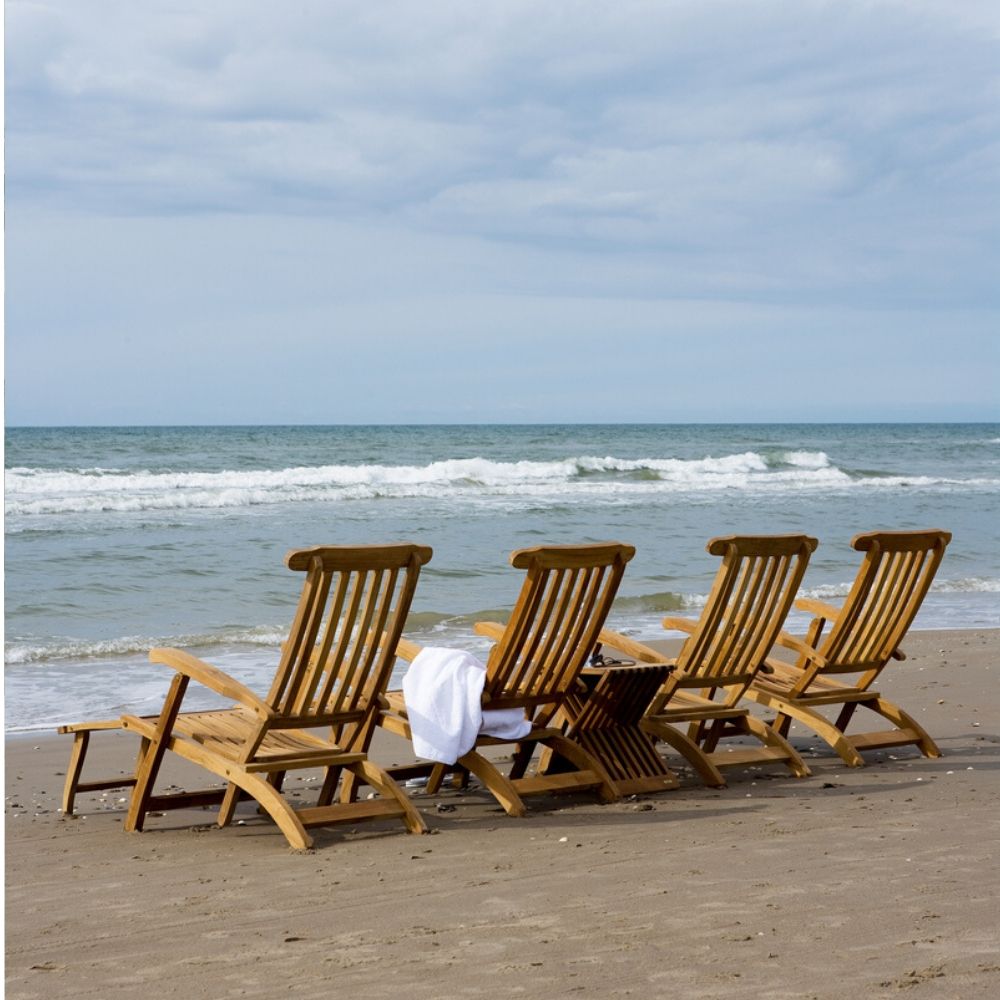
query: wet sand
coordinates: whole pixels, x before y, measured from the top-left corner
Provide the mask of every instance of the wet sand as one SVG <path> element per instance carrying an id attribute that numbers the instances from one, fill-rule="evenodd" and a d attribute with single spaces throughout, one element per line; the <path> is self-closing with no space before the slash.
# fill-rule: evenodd
<path id="1" fill-rule="evenodd" d="M 581 796 L 532 800 L 528 819 L 509 819 L 482 793 L 447 791 L 436 797 L 414 796 L 435 832 L 417 838 L 388 823 L 318 831 L 311 852 L 290 852 L 278 830 L 245 802 L 234 827 L 217 829 L 208 810 L 177 811 L 150 818 L 142 835 L 121 832 L 125 792 L 83 794 L 74 819 L 58 813 L 70 738 L 15 738 L 6 743 L 6 969 L 8 998 L 257 997 L 768 997 L 772 998 L 917 997 L 985 998 L 1000 995 L 1000 657 L 1000 631 L 916 632 L 905 645 L 910 659 L 887 670 L 880 690 L 916 715 L 938 742 L 945 756 L 929 761 L 912 748 L 867 753 L 868 767 L 849 770 L 820 741 L 793 727 L 792 736 L 814 773 L 798 781 L 779 768 L 728 772 L 728 789 L 706 790 L 685 770 L 680 790 L 606 806 Z M 94 740 L 89 773 L 129 771 L 135 744 L 122 733 Z M 408 759 L 405 744 L 383 738 L 373 753 L 384 764 Z M 288 782 L 306 804 L 316 776 Z M 183 763 L 167 773 L 167 782 L 190 783 Z"/>

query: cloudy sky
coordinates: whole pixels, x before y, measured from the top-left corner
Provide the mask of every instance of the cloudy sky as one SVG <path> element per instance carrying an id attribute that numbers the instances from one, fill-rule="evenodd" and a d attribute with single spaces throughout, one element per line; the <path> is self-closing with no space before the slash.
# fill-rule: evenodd
<path id="1" fill-rule="evenodd" d="M 6 415 L 9 424 L 501 422 L 549 421 L 994 420 L 1000 415 L 1000 8 L 994 1 L 547 0 L 266 2 L 242 0 L 6 0 Z"/>

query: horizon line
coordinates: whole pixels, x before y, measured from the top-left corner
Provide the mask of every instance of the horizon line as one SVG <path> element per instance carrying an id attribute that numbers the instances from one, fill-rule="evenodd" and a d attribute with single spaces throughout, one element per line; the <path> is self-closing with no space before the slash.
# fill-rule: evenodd
<path id="1" fill-rule="evenodd" d="M 408 422 L 404 421 L 328 423 L 324 422 L 168 423 L 75 424 L 4 424 L 4 430 L 77 430 L 184 429 L 309 428 L 472 427 L 597 427 L 772 426 L 853 426 L 984 425 L 1000 423 L 999 416 L 994 418 L 957 420 L 953 419 L 911 419 L 769 420 L 749 420 L 627 421 L 442 421 Z"/>

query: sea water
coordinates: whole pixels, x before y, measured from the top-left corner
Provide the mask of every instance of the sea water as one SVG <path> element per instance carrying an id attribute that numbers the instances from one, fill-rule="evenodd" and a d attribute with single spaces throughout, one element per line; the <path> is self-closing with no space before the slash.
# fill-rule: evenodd
<path id="1" fill-rule="evenodd" d="M 732 533 L 806 532 L 821 539 L 805 580 L 805 593 L 833 600 L 844 597 L 859 561 L 849 541 L 860 530 L 941 527 L 955 535 L 916 628 L 996 627 L 1000 622 L 1000 425 L 677 425 L 13 428 L 6 432 L 6 723 L 9 732 L 45 729 L 66 721 L 157 710 L 168 682 L 168 669 L 147 663 L 146 652 L 154 644 L 187 647 L 261 692 L 266 690 L 293 613 L 301 578 L 283 567 L 283 554 L 292 547 L 410 540 L 433 546 L 434 560 L 423 570 L 406 633 L 418 642 L 483 650 L 471 623 L 506 614 L 521 580 L 507 563 L 511 549 L 541 544 L 622 540 L 637 546 L 611 617 L 614 626 L 637 636 L 658 637 L 664 613 L 698 614 L 718 564 L 704 547 L 711 536 Z M 193 708 L 210 702 L 192 687 Z"/>

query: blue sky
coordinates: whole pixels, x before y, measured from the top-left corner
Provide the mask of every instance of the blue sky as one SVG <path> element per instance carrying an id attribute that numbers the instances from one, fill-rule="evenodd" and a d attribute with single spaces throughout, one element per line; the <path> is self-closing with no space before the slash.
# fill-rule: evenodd
<path id="1" fill-rule="evenodd" d="M 1000 9 L 996 2 L 710 2 L 286 2 L 126 2 L 6 0 L 6 417 L 9 424 L 502 422 L 566 421 L 993 420 L 1000 418 Z"/>

